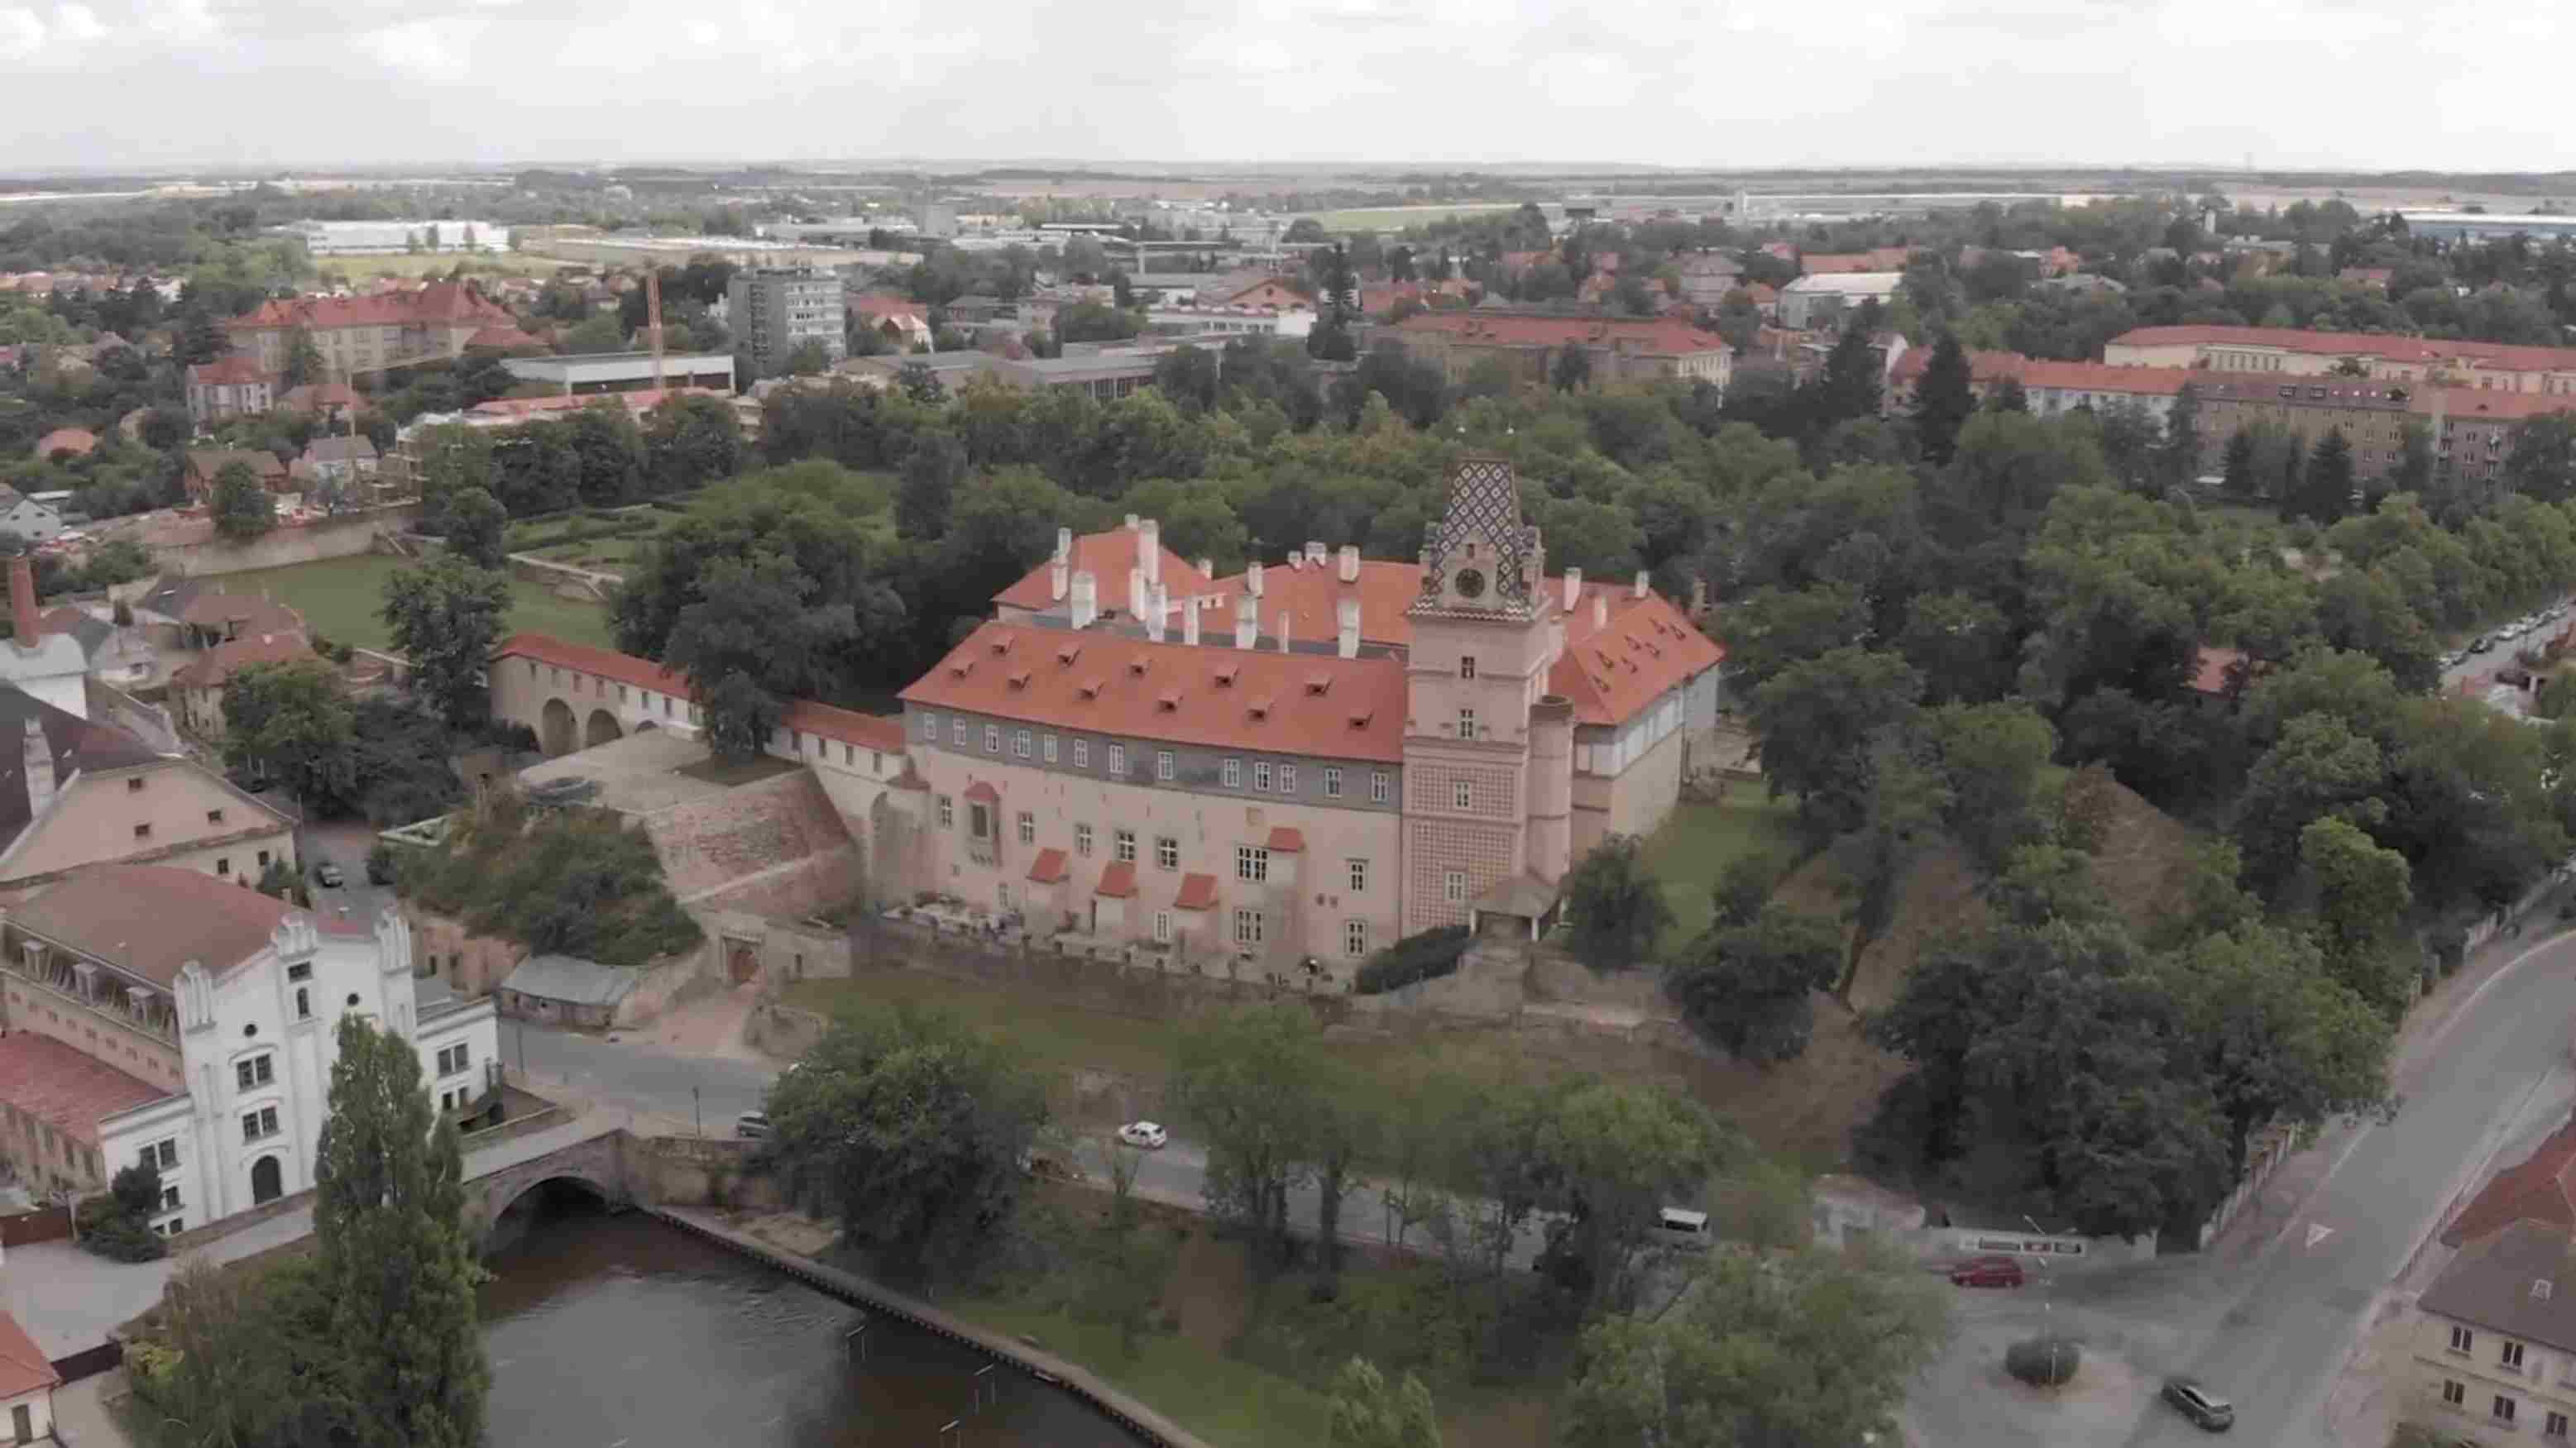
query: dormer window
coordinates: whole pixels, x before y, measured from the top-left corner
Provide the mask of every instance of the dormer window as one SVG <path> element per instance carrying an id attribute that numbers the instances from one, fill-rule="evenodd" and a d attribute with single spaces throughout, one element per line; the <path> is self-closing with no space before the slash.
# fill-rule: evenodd
<path id="1" fill-rule="evenodd" d="M 1129 660 L 1128 669 L 1132 676 L 1142 677 L 1147 671 L 1149 661 L 1144 657 L 1140 656 Z"/>
<path id="2" fill-rule="evenodd" d="M 1331 675 L 1319 673 L 1308 676 L 1305 681 L 1305 691 L 1310 696 L 1320 697 L 1328 693 L 1331 683 Z"/>

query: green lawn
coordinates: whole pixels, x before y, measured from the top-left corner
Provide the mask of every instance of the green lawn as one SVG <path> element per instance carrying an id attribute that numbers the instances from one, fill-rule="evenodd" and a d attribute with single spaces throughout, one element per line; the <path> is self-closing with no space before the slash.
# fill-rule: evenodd
<path id="1" fill-rule="evenodd" d="M 1520 203 L 1498 202 L 1494 203 L 1458 203 L 1346 209 L 1315 214 L 1314 218 L 1329 233 L 1357 230 L 1396 230 L 1421 225 L 1451 217 L 1515 210 Z"/>
<path id="2" fill-rule="evenodd" d="M 229 592 L 265 592 L 303 615 L 311 630 L 329 640 L 379 650 L 390 648 L 389 632 L 379 614 L 385 577 L 409 564 L 392 556 L 370 554 L 222 575 Z M 539 631 L 580 643 L 613 648 L 607 609 L 599 605 L 559 598 L 533 583 L 512 579 L 514 601 L 504 631 Z"/>
<path id="3" fill-rule="evenodd" d="M 449 275 L 461 261 L 469 274 L 515 274 L 549 278 L 568 263 L 564 259 L 517 253 L 470 253 L 453 252 L 318 258 L 317 267 L 322 276 L 358 280 L 390 274 L 406 278 Z"/>
<path id="4" fill-rule="evenodd" d="M 1301 1384 L 1224 1355 L 1217 1347 L 1164 1331 L 1144 1334 L 1132 1359 L 1124 1352 L 1115 1325 L 1082 1322 L 1067 1314 L 989 1298 L 957 1303 L 955 1311 L 975 1322 L 1038 1341 L 1048 1351 L 1078 1363 L 1210 1442 L 1234 1448 L 1312 1448 L 1331 1439 L 1331 1406 L 1329 1397 Z"/>
<path id="5" fill-rule="evenodd" d="M 1645 844 L 1646 862 L 1658 880 L 1675 922 L 1664 943 L 1668 947 L 1697 934 L 1709 924 L 1714 909 L 1710 892 L 1723 865 L 1757 849 L 1768 848 L 1787 858 L 1794 854 L 1797 843 L 1792 823 L 1794 809 L 1791 801 L 1771 799 L 1759 781 L 1736 781 L 1722 803 L 1681 803 Z"/>

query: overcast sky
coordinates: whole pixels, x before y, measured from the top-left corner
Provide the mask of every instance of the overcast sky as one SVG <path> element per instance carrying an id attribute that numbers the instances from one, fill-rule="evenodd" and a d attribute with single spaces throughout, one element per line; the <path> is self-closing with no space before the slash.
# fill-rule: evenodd
<path id="1" fill-rule="evenodd" d="M 1696 167 L 1903 163 L 2183 163 L 2538 170 L 2570 166 L 2557 108 L 2576 6 L 2413 0 L 1643 0 L 1151 0 L 1053 5 L 1022 0 L 0 0 L 0 173 L 54 166 L 306 166 L 341 163 L 1044 157 L 1115 161 L 1634 162 Z"/>

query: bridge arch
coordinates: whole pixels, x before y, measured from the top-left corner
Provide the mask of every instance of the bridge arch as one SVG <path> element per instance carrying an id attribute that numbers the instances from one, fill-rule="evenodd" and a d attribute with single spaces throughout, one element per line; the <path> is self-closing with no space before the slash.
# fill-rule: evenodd
<path id="1" fill-rule="evenodd" d="M 541 708 L 538 734 L 542 751 L 549 757 L 559 757 L 576 750 L 575 718 L 572 709 L 561 698 L 549 698 Z"/>
<path id="2" fill-rule="evenodd" d="M 592 711 L 586 723 L 583 747 L 588 748 L 611 742 L 623 737 L 624 732 L 613 714 L 607 708 L 597 708 Z"/>

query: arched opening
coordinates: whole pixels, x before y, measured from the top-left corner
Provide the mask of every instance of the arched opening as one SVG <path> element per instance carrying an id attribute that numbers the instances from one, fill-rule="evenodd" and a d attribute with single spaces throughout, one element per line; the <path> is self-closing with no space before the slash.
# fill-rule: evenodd
<path id="1" fill-rule="evenodd" d="M 273 1155 L 261 1157 L 253 1163 L 250 1175 L 253 1206 L 269 1203 L 283 1195 L 281 1158 Z"/>
<path id="2" fill-rule="evenodd" d="M 585 731 L 584 748 L 593 747 L 613 741 L 623 737 L 623 732 L 613 715 L 607 709 L 595 709 L 588 718 Z"/>
<path id="3" fill-rule="evenodd" d="M 550 1221 L 605 1212 L 613 1205 L 604 1189 L 587 1179 L 574 1176 L 552 1176 L 532 1182 L 495 1213 L 491 1231 L 483 1243 L 486 1254 L 506 1250 L 525 1241 L 533 1228 Z"/>
<path id="4" fill-rule="evenodd" d="M 572 709 L 560 699 L 548 699 L 541 711 L 540 743 L 544 753 L 550 757 L 558 757 L 573 752 L 575 748 L 576 726 Z"/>
<path id="5" fill-rule="evenodd" d="M 659 726 L 655 721 L 647 720 L 637 725 L 634 732 L 639 734 L 656 731 Z"/>
<path id="6" fill-rule="evenodd" d="M 737 986 L 751 981 L 758 975 L 758 959 L 753 945 L 741 942 L 728 942 L 728 962 L 730 981 Z"/>

